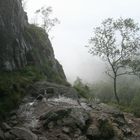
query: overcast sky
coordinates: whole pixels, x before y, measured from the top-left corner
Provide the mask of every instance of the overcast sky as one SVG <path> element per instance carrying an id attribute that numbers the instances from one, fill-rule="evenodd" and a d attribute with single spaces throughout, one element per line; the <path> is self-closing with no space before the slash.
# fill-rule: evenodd
<path id="1" fill-rule="evenodd" d="M 68 80 L 71 81 L 75 80 L 77 76 L 78 76 L 87 82 L 93 82 L 99 79 L 103 79 L 104 69 L 103 63 L 99 59 L 92 56 L 88 53 L 88 49 L 84 47 L 87 43 L 92 34 L 93 28 L 100 25 L 101 21 L 105 19 L 110 17 L 115 18 L 123 17 L 124 18 L 129 17 L 134 19 L 135 21 L 140 23 L 140 0 L 28 0 L 26 8 L 30 21 L 32 21 L 34 11 L 40 8 L 44 5 L 48 6 L 52 6 L 53 10 L 53 16 L 58 18 L 61 23 L 54 28 L 51 32 L 50 36 L 54 36 L 52 42 L 55 54 L 56 57 L 63 66 L 66 75 Z"/>

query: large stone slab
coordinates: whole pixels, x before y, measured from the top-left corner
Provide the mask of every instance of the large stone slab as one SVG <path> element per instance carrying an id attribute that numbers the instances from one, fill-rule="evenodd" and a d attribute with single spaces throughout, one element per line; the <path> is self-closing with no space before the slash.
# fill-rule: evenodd
<path id="1" fill-rule="evenodd" d="M 38 137 L 29 130 L 25 128 L 19 127 L 14 127 L 10 132 L 17 137 L 21 139 L 28 140 L 38 140 Z"/>

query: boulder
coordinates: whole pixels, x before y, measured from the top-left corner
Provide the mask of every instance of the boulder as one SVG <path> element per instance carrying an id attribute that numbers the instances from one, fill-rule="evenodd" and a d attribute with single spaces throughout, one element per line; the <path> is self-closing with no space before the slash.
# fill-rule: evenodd
<path id="1" fill-rule="evenodd" d="M 0 128 L 0 140 L 4 140 L 4 133 Z"/>
<path id="2" fill-rule="evenodd" d="M 3 122 L 1 126 L 1 128 L 5 131 L 7 131 L 11 129 L 11 128 L 7 123 Z"/>
<path id="3" fill-rule="evenodd" d="M 99 129 L 96 125 L 94 125 L 94 124 L 90 126 L 87 130 L 86 134 L 88 138 L 99 138 L 101 134 L 100 130 Z"/>
<path id="4" fill-rule="evenodd" d="M 25 128 L 19 127 L 15 127 L 10 131 L 11 133 L 12 134 L 21 139 L 28 140 L 38 140 L 38 137 L 29 130 Z"/>
<path id="5" fill-rule="evenodd" d="M 17 125 L 18 123 L 19 122 L 15 120 L 11 120 L 13 121 L 10 121 L 10 124 L 13 126 Z"/>
<path id="6" fill-rule="evenodd" d="M 86 136 L 80 136 L 76 139 L 79 140 L 88 140 Z"/>
<path id="7" fill-rule="evenodd" d="M 12 120 L 16 120 L 18 118 L 16 117 L 18 116 L 14 115 L 9 119 Z"/>
<path id="8" fill-rule="evenodd" d="M 70 133 L 70 131 L 71 131 L 69 127 L 63 127 L 63 129 L 62 129 L 64 133 Z"/>
<path id="9" fill-rule="evenodd" d="M 47 140 L 47 138 L 45 137 L 39 137 L 39 140 Z"/>
<path id="10" fill-rule="evenodd" d="M 73 107 L 67 108 L 61 108 L 57 107 L 56 109 L 52 110 L 49 111 L 44 114 L 40 117 L 40 124 L 41 128 L 39 129 L 44 130 L 44 132 L 47 134 L 45 135 L 50 137 L 50 140 L 65 139 L 63 140 L 73 139 L 77 140 L 78 138 L 82 136 L 84 132 L 87 128 L 87 123 L 89 119 L 89 113 L 83 109 L 81 108 L 71 108 Z M 53 139 L 52 137 L 53 134 Z"/>
<path id="11" fill-rule="evenodd" d="M 44 81 L 41 81 L 37 82 L 30 87 L 29 86 L 29 90 L 28 88 L 30 94 L 35 97 L 38 97 L 39 94 L 43 95 L 44 94 L 46 95 L 44 96 L 48 99 L 49 98 L 58 98 L 59 96 L 63 96 L 69 98 L 77 100 L 79 99 L 77 91 L 73 88 L 71 87 L 58 84 L 48 82 Z"/>
<path id="12" fill-rule="evenodd" d="M 16 137 L 8 132 L 7 131 L 4 135 L 6 140 L 15 140 L 16 138 Z"/>
<path id="13" fill-rule="evenodd" d="M 81 130 L 85 129 L 86 125 L 87 120 L 88 122 L 89 116 L 89 115 L 84 109 L 80 108 L 57 108 L 56 110 L 52 110 L 47 112 L 43 115 L 40 118 L 41 121 L 42 119 L 43 125 L 44 127 L 48 129 L 51 125 L 51 128 L 56 126 L 57 124 L 58 126 L 58 122 L 62 122 L 60 124 L 60 126 L 67 126 L 74 129 L 74 128 L 78 128 L 77 127 L 81 129 Z"/>

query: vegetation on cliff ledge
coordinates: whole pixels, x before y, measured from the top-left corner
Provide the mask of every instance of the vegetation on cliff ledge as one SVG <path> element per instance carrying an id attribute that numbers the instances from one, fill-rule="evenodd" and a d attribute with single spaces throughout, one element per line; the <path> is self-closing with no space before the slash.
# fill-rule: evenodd
<path id="1" fill-rule="evenodd" d="M 14 108 L 17 107 L 21 100 L 24 95 L 26 95 L 26 88 L 36 81 L 47 78 L 40 72 L 40 71 L 33 66 L 26 66 L 24 69 L 12 72 L 2 72 L 1 70 L 0 77 L 0 116 L 1 118 L 8 114 L 9 111 Z"/>

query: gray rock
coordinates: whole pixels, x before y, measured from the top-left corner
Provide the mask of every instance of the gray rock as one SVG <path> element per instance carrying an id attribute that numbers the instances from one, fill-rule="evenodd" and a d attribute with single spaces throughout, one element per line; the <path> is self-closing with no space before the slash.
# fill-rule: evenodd
<path id="1" fill-rule="evenodd" d="M 10 113 L 10 116 L 16 116 L 17 111 L 16 110 L 12 110 Z"/>
<path id="2" fill-rule="evenodd" d="M 77 140 L 88 140 L 86 136 L 81 136 L 76 139 Z"/>
<path id="3" fill-rule="evenodd" d="M 0 15 L 1 19 L 0 22 L 3 22 L 1 23 L 0 24 L 0 34 L 1 38 L 0 43 L 1 45 L 0 50 L 1 54 L 0 65 L 0 70 L 4 70 L 9 71 L 16 69 L 21 68 L 27 64 L 25 53 L 26 44 L 25 43 L 22 33 L 22 31 L 27 24 L 27 21 L 26 14 L 23 10 L 21 3 L 19 0 L 12 0 L 12 2 L 11 4 L 11 0 L 3 1 L 4 0 L 0 1 Z M 9 18 L 7 17 L 12 17 L 13 21 Z"/>
<path id="4" fill-rule="evenodd" d="M 10 133 L 18 137 L 19 138 L 26 140 L 38 140 L 38 137 L 29 130 L 25 128 L 18 127 L 14 127 L 10 132 L 12 132 Z"/>
<path id="5" fill-rule="evenodd" d="M 18 116 L 14 115 L 9 119 L 14 120 L 18 119 L 17 118 L 17 117 Z"/>
<path id="6" fill-rule="evenodd" d="M 4 134 L 6 140 L 15 140 L 15 136 L 10 134 L 11 133 L 7 132 Z"/>
<path id="7" fill-rule="evenodd" d="M 77 128 L 77 127 L 81 129 L 84 129 L 86 126 L 86 122 L 89 118 L 89 115 L 84 109 L 80 108 L 58 108 L 58 109 L 47 112 L 47 113 L 40 117 L 40 120 L 44 121 L 43 122 L 44 127 L 46 127 L 47 128 L 49 123 L 52 122 L 54 122 L 54 124 L 57 124 L 59 119 L 60 120 L 61 120 L 62 123 L 61 126 L 67 126 L 71 128 Z"/>
<path id="8" fill-rule="evenodd" d="M 117 127 L 118 126 L 113 126 L 115 134 L 115 135 L 114 139 L 111 140 L 113 140 L 118 139 L 123 140 L 124 136 L 122 130 Z"/>
<path id="9" fill-rule="evenodd" d="M 74 136 L 75 138 L 79 138 L 77 137 L 81 136 L 82 133 L 80 129 L 77 129 L 73 132 L 75 133 Z"/>
<path id="10" fill-rule="evenodd" d="M 68 127 L 63 127 L 62 131 L 65 133 L 70 133 L 70 128 Z"/>
<path id="11" fill-rule="evenodd" d="M 127 125 L 123 126 L 122 130 L 125 135 L 131 135 L 132 133 L 131 129 L 127 126 L 125 126 Z"/>
<path id="12" fill-rule="evenodd" d="M 60 96 L 63 96 L 77 100 L 79 99 L 78 94 L 76 90 L 74 88 L 58 84 L 48 82 L 44 81 L 40 81 L 42 82 L 36 82 L 29 90 L 30 94 L 32 94 L 32 95 L 37 97 L 40 94 L 44 94 L 46 90 L 46 95 L 44 96 L 48 99 L 49 98 L 56 98 Z"/>
<path id="13" fill-rule="evenodd" d="M 0 128 L 0 140 L 4 140 L 4 133 Z"/>
<path id="14" fill-rule="evenodd" d="M 11 125 L 14 126 L 18 124 L 18 121 L 14 120 L 9 122 L 11 123 L 9 124 L 13 124 Z"/>
<path id="15" fill-rule="evenodd" d="M 99 109 L 103 111 L 102 112 L 106 113 L 111 114 L 115 117 L 120 117 L 124 118 L 124 116 L 122 112 L 117 108 L 113 107 L 103 103 L 100 103 L 98 106 L 101 108 Z"/>
<path id="16" fill-rule="evenodd" d="M 99 128 L 95 125 L 91 125 L 87 130 L 86 135 L 91 138 L 92 136 L 92 138 L 96 138 L 100 137 L 101 134 Z"/>
<path id="17" fill-rule="evenodd" d="M 42 135 L 42 132 L 41 131 L 34 128 L 33 130 L 32 128 L 32 132 L 37 135 Z"/>
<path id="18" fill-rule="evenodd" d="M 36 99 L 38 100 L 42 100 L 44 96 L 40 94 Z"/>
<path id="19" fill-rule="evenodd" d="M 48 124 L 48 128 L 51 129 L 54 127 L 54 122 L 49 122 Z"/>
<path id="20" fill-rule="evenodd" d="M 47 138 L 45 137 L 39 137 L 39 140 L 47 140 Z"/>
<path id="21" fill-rule="evenodd" d="M 1 126 L 1 128 L 5 131 L 7 131 L 11 129 L 11 128 L 7 123 L 3 122 Z"/>

